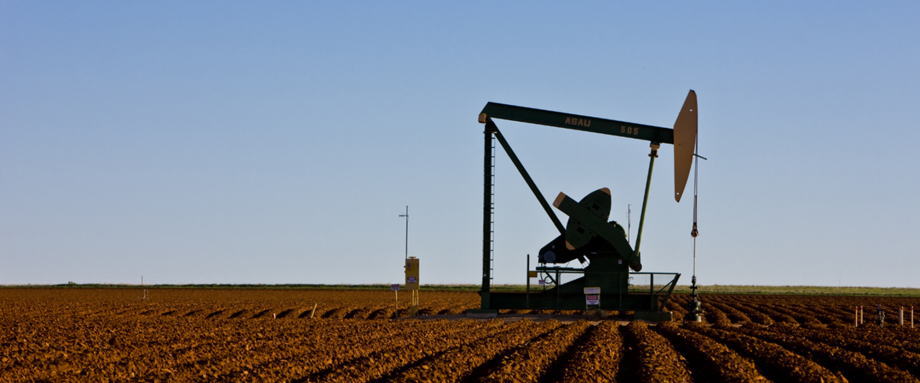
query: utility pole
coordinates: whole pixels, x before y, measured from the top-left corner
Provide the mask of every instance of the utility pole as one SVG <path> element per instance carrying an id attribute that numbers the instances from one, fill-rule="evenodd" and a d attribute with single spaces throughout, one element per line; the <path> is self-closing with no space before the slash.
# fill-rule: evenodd
<path id="1" fill-rule="evenodd" d="M 403 218 L 404 216 L 405 220 L 405 259 L 408 259 L 408 230 L 409 220 L 408 205 L 406 205 L 405 210 L 405 214 L 399 214 L 399 217 Z"/>

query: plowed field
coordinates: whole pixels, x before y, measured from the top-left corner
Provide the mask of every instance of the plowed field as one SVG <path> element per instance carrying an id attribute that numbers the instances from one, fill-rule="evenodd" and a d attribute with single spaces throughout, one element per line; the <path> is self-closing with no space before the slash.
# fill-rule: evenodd
<path id="1" fill-rule="evenodd" d="M 0 381 L 205 381 L 412 382 L 416 381 L 623 382 L 917 382 L 920 375 L 920 330 L 897 325 L 899 306 L 920 308 L 920 298 L 705 295 L 706 324 L 686 324 L 679 321 L 654 326 L 639 322 L 601 321 L 575 313 L 574 320 L 450 319 L 479 303 L 477 294 L 465 292 L 421 292 L 420 319 L 405 319 L 406 307 L 396 305 L 391 291 L 152 289 L 146 301 L 138 289 L 1 289 L 0 294 Z M 865 325 L 853 328 L 853 306 L 865 305 Z M 687 296 L 675 296 L 668 306 L 680 318 Z M 876 304 L 884 305 L 887 319 L 884 328 L 874 324 Z"/>

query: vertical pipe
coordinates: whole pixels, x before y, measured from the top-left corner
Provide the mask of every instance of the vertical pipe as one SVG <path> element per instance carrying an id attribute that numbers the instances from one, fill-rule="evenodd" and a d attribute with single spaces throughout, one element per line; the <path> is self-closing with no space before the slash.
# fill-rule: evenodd
<path id="1" fill-rule="evenodd" d="M 525 303 L 525 307 L 529 309 L 530 307 L 529 303 L 530 289 L 530 279 L 529 275 L 530 271 L 529 269 L 530 265 L 529 258 L 529 254 L 527 254 L 526 258 L 526 286 Z"/>
<path id="2" fill-rule="evenodd" d="M 650 309 L 652 310 L 656 310 L 655 306 L 654 287 L 654 273 L 648 275 L 650 275 Z"/>
<path id="3" fill-rule="evenodd" d="M 557 308 L 559 307 L 560 303 L 560 288 L 561 282 L 560 271 L 557 267 L 556 270 L 556 277 L 554 289 L 556 290 L 556 300 L 555 304 Z"/>
<path id="4" fill-rule="evenodd" d="M 491 243 L 492 227 L 491 221 L 492 209 L 492 174 L 493 160 L 491 154 L 493 135 L 487 124 L 484 133 L 484 178 L 483 201 L 483 231 L 482 254 L 482 283 L 480 292 L 481 298 L 481 308 L 484 310 L 490 308 L 490 263 Z"/>
<path id="5" fill-rule="evenodd" d="M 903 306 L 900 306 L 899 309 L 899 325 L 902 326 L 904 325 L 904 310 Z"/>
<path id="6" fill-rule="evenodd" d="M 854 306 L 854 327 L 858 327 L 859 323 L 858 318 L 859 318 L 858 311 L 858 306 Z"/>
<path id="7" fill-rule="evenodd" d="M 405 225 L 405 258 L 407 261 L 408 257 L 408 230 L 409 220 L 408 205 L 406 205 L 406 209 L 405 216 L 406 220 Z"/>
<path id="8" fill-rule="evenodd" d="M 642 206 L 640 214 L 640 219 L 637 234 L 637 238 L 634 251 L 636 257 L 639 257 L 640 252 L 639 252 L 644 224 L 645 217 L 651 182 L 655 158 L 657 158 L 657 151 L 660 146 L 660 144 L 654 142 L 650 144 L 651 149 L 649 155 L 650 159 L 648 171 Z"/>

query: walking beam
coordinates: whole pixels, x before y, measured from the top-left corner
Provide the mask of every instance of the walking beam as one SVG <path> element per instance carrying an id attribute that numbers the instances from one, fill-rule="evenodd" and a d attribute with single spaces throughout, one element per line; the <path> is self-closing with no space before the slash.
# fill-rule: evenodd
<path id="1" fill-rule="evenodd" d="M 545 110 L 504 104 L 492 102 L 488 102 L 480 114 L 479 119 L 480 123 L 485 123 L 488 118 L 501 119 L 570 129 L 616 136 L 632 138 L 661 143 L 674 144 L 673 130 L 668 128 L 580 115 Z"/>

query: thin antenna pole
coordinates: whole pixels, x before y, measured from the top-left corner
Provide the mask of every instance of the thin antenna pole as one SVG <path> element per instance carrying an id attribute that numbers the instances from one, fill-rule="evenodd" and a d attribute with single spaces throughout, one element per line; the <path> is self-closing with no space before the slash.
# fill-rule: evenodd
<path id="1" fill-rule="evenodd" d="M 145 286 L 144 281 L 144 277 L 145 276 L 141 275 L 141 282 L 142 294 L 142 298 L 143 300 L 147 300 L 148 296 L 148 291 Z"/>
<path id="2" fill-rule="evenodd" d="M 627 237 L 627 241 L 631 240 L 630 239 L 631 231 L 631 204 L 628 204 L 628 222 Z"/>
<path id="3" fill-rule="evenodd" d="M 407 261 L 408 257 L 408 234 L 409 218 L 408 205 L 406 205 L 405 208 L 405 214 L 400 214 L 399 217 L 405 218 L 405 258 Z"/>
<path id="4" fill-rule="evenodd" d="M 695 282 L 696 276 L 696 250 L 697 238 L 699 234 L 698 229 L 698 182 L 699 160 L 701 156 L 698 155 L 698 148 L 699 144 L 697 140 L 695 147 L 694 160 L 695 160 L 694 169 L 694 192 L 693 215 L 693 221 L 691 233 L 693 240 L 693 263 L 692 267 L 693 269 L 692 278 Z"/>

